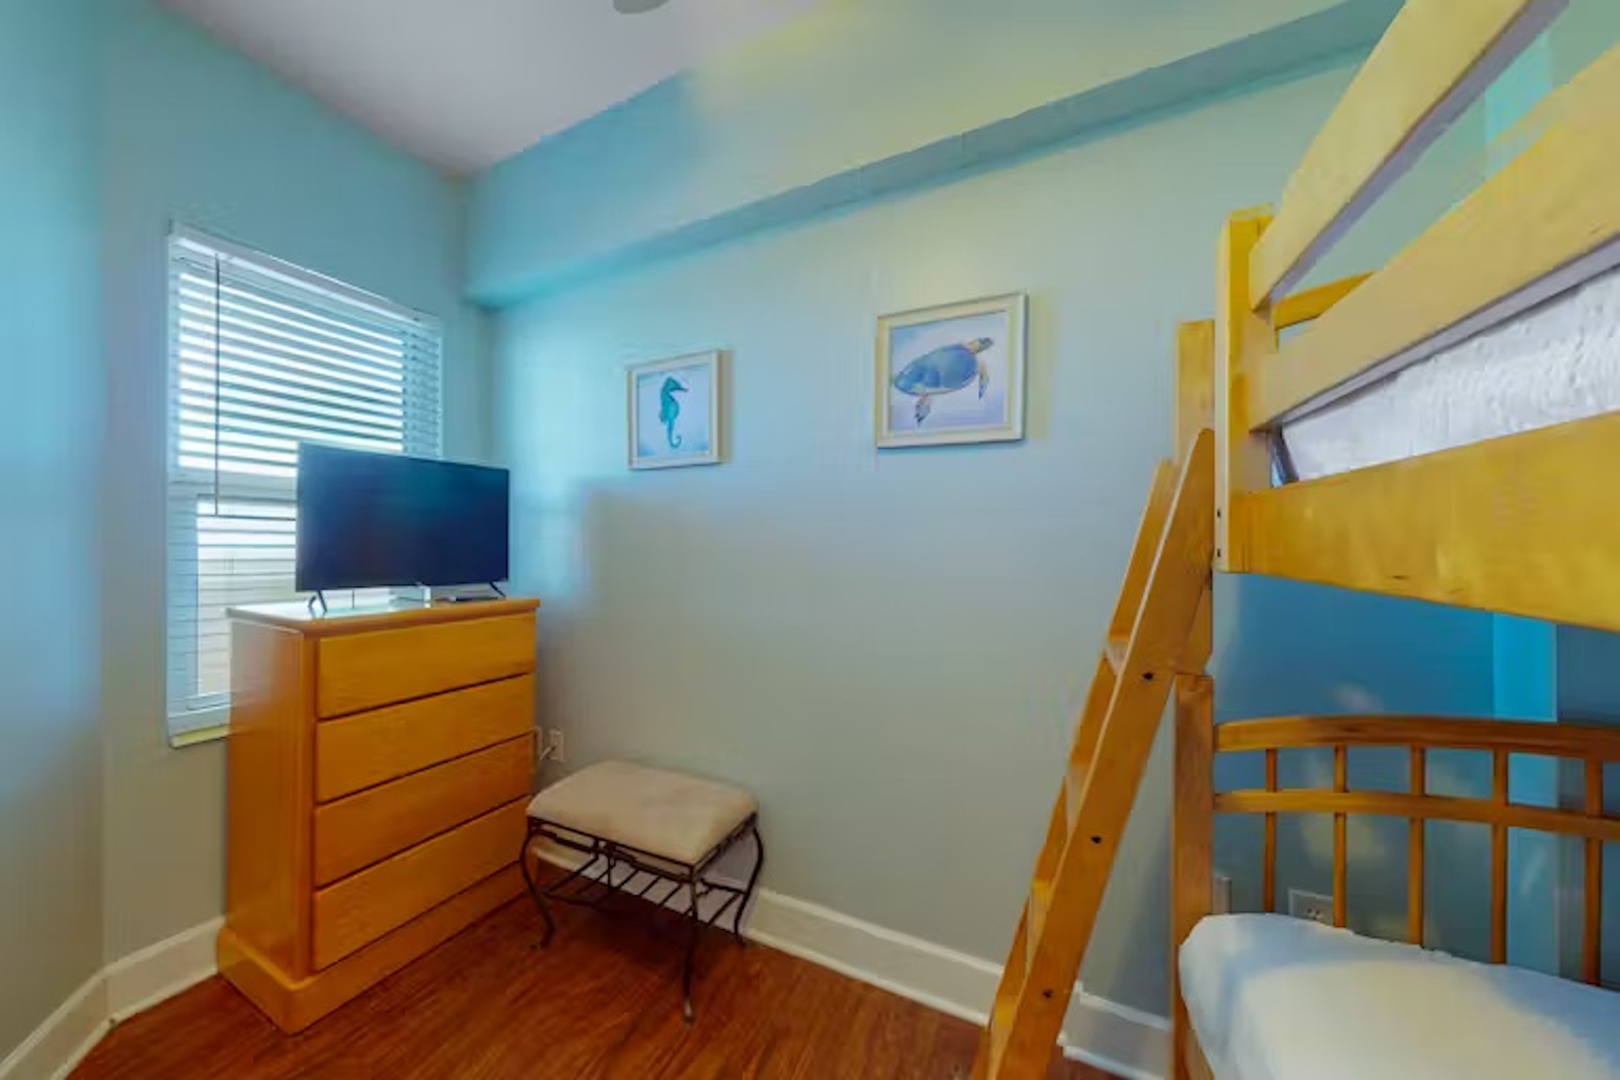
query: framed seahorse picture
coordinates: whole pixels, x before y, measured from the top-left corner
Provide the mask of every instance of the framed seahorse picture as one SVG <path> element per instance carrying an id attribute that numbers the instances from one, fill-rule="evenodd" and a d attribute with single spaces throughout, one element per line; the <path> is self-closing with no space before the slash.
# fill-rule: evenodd
<path id="1" fill-rule="evenodd" d="M 1022 440 L 1024 420 L 1026 295 L 1019 293 L 888 315 L 878 320 L 875 437 L 880 448 L 907 447 Z"/>
<path id="2" fill-rule="evenodd" d="M 632 366 L 628 370 L 629 467 L 635 470 L 718 464 L 721 460 L 721 352 L 714 351 Z"/>

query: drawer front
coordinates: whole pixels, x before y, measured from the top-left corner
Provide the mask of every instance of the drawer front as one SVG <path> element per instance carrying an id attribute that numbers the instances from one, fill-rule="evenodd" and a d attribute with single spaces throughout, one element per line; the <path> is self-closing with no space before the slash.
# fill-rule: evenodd
<path id="1" fill-rule="evenodd" d="M 323 718 L 343 715 L 530 672 L 535 665 L 535 624 L 531 615 L 487 618 L 325 638 L 320 642 L 317 671 L 317 712 Z"/>
<path id="2" fill-rule="evenodd" d="M 526 675 L 324 722 L 316 726 L 316 799 L 327 802 L 531 732 L 534 721 L 535 676 Z"/>
<path id="3" fill-rule="evenodd" d="M 520 799 L 313 894 L 313 965 L 321 970 L 516 861 L 525 835 L 527 799 Z"/>
<path id="4" fill-rule="evenodd" d="M 522 737 L 317 808 L 314 832 L 315 884 L 323 887 L 529 793 L 533 769 L 532 735 Z"/>

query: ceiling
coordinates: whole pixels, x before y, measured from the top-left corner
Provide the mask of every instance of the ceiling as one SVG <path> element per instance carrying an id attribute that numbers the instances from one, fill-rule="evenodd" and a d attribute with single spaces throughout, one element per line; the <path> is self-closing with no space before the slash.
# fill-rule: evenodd
<path id="1" fill-rule="evenodd" d="M 660 10 L 633 16 L 618 15 L 607 0 L 162 0 L 257 61 L 412 153 L 454 173 L 476 172 L 751 37 L 782 24 L 812 7 L 818 0 L 672 0 Z"/>

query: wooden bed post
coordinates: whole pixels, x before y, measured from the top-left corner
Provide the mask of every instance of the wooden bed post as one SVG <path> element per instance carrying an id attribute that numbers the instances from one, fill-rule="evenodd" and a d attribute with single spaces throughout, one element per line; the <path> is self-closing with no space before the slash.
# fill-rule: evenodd
<path id="1" fill-rule="evenodd" d="M 1180 944 L 1200 918 L 1209 913 L 1213 879 L 1212 836 L 1213 808 L 1213 680 L 1204 673 L 1213 638 L 1213 590 L 1207 586 L 1176 684 L 1175 779 L 1176 798 L 1172 824 L 1172 907 L 1170 984 L 1172 993 L 1171 1063 L 1165 1075 L 1173 1080 L 1189 1080 L 1187 1012 L 1180 993 L 1178 959 Z M 1175 436 L 1177 457 L 1184 457 L 1202 430 L 1215 426 L 1216 328 L 1212 321 L 1182 323 L 1177 334 Z"/>
<path id="2" fill-rule="evenodd" d="M 1215 325 L 1212 320 L 1182 323 L 1178 328 L 1175 376 L 1175 460 L 1186 460 L 1200 434 L 1205 430 L 1214 428 Z M 1202 673 L 1213 648 L 1213 588 L 1206 587 L 1180 670 L 1185 673 Z"/>
<path id="3" fill-rule="evenodd" d="M 1214 682 L 1206 675 L 1190 675 L 1177 678 L 1176 695 L 1174 802 L 1172 825 L 1172 882 L 1171 981 L 1172 994 L 1171 1063 L 1167 1075 L 1176 1080 L 1187 1080 L 1194 1076 L 1189 1065 L 1189 1021 L 1179 982 L 1179 949 L 1198 921 L 1212 911 L 1211 892 L 1213 881 L 1213 834 Z"/>
<path id="4" fill-rule="evenodd" d="M 1230 217 L 1221 234 L 1217 272 L 1217 317 L 1215 323 L 1214 423 L 1217 449 L 1215 567 L 1221 571 L 1242 572 L 1245 568 L 1241 526 L 1233 523 L 1234 496 L 1270 486 L 1270 454 L 1265 437 L 1251 433 L 1248 402 L 1250 373 L 1276 351 L 1277 336 L 1271 325 L 1267 305 L 1255 305 L 1249 291 L 1251 255 L 1272 218 L 1266 208 L 1239 211 Z"/>
<path id="5" fill-rule="evenodd" d="M 1175 379 L 1175 461 L 1185 461 L 1200 431 L 1214 426 L 1215 323 L 1211 320 L 1182 323 L 1178 328 Z"/>

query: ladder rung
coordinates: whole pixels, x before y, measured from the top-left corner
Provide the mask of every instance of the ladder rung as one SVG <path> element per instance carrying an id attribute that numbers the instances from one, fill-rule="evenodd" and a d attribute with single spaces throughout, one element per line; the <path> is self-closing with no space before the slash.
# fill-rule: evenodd
<path id="1" fill-rule="evenodd" d="M 1068 842 L 1071 829 L 1069 825 L 1071 813 L 1065 802 L 1065 793 L 1061 788 L 1058 797 L 1054 804 L 1047 835 L 1037 860 L 1035 876 L 1049 879 L 1055 877 Z"/>
<path id="2" fill-rule="evenodd" d="M 1053 886 L 1052 882 L 1036 879 L 1032 881 L 1031 890 L 1027 901 L 1025 947 L 1026 945 L 1025 974 L 1034 968 L 1034 959 L 1047 918 L 1050 912 L 1053 893 Z"/>
<path id="3" fill-rule="evenodd" d="M 1013 946 L 1009 953 L 1009 969 L 1006 973 L 1008 984 L 1016 988 L 1022 985 L 1027 975 L 1029 928 L 1028 910 L 1020 920 Z"/>
<path id="4" fill-rule="evenodd" d="M 1177 472 L 1171 462 L 1163 461 L 1156 467 L 1147 503 L 1140 521 L 1115 611 L 1110 621 L 1108 631 L 1111 637 L 1124 638 L 1131 634 L 1136 623 L 1160 543 L 1174 503 L 1177 484 Z"/>
<path id="5" fill-rule="evenodd" d="M 1003 998 L 998 998 L 994 1005 L 990 1022 L 989 1057 L 989 1075 L 994 1076 L 1000 1068 L 1001 1061 L 1013 1024 L 1017 1006 L 1018 997 L 1016 992 Z"/>
<path id="6" fill-rule="evenodd" d="M 1066 833 L 1071 836 L 1076 828 L 1087 771 L 1083 765 L 1072 762 L 1064 779 L 1064 799 L 1066 818 Z"/>
<path id="7" fill-rule="evenodd" d="M 1074 742 L 1071 749 L 1070 760 L 1085 765 L 1094 760 L 1102 729 L 1119 677 L 1108 649 L 1104 648 L 1098 655 L 1095 674 L 1082 711 L 1076 726 Z"/>
<path id="8" fill-rule="evenodd" d="M 1109 638 L 1105 648 L 1105 655 L 1109 664 L 1116 674 L 1122 673 L 1124 668 L 1129 645 L 1129 640 L 1125 638 Z"/>

